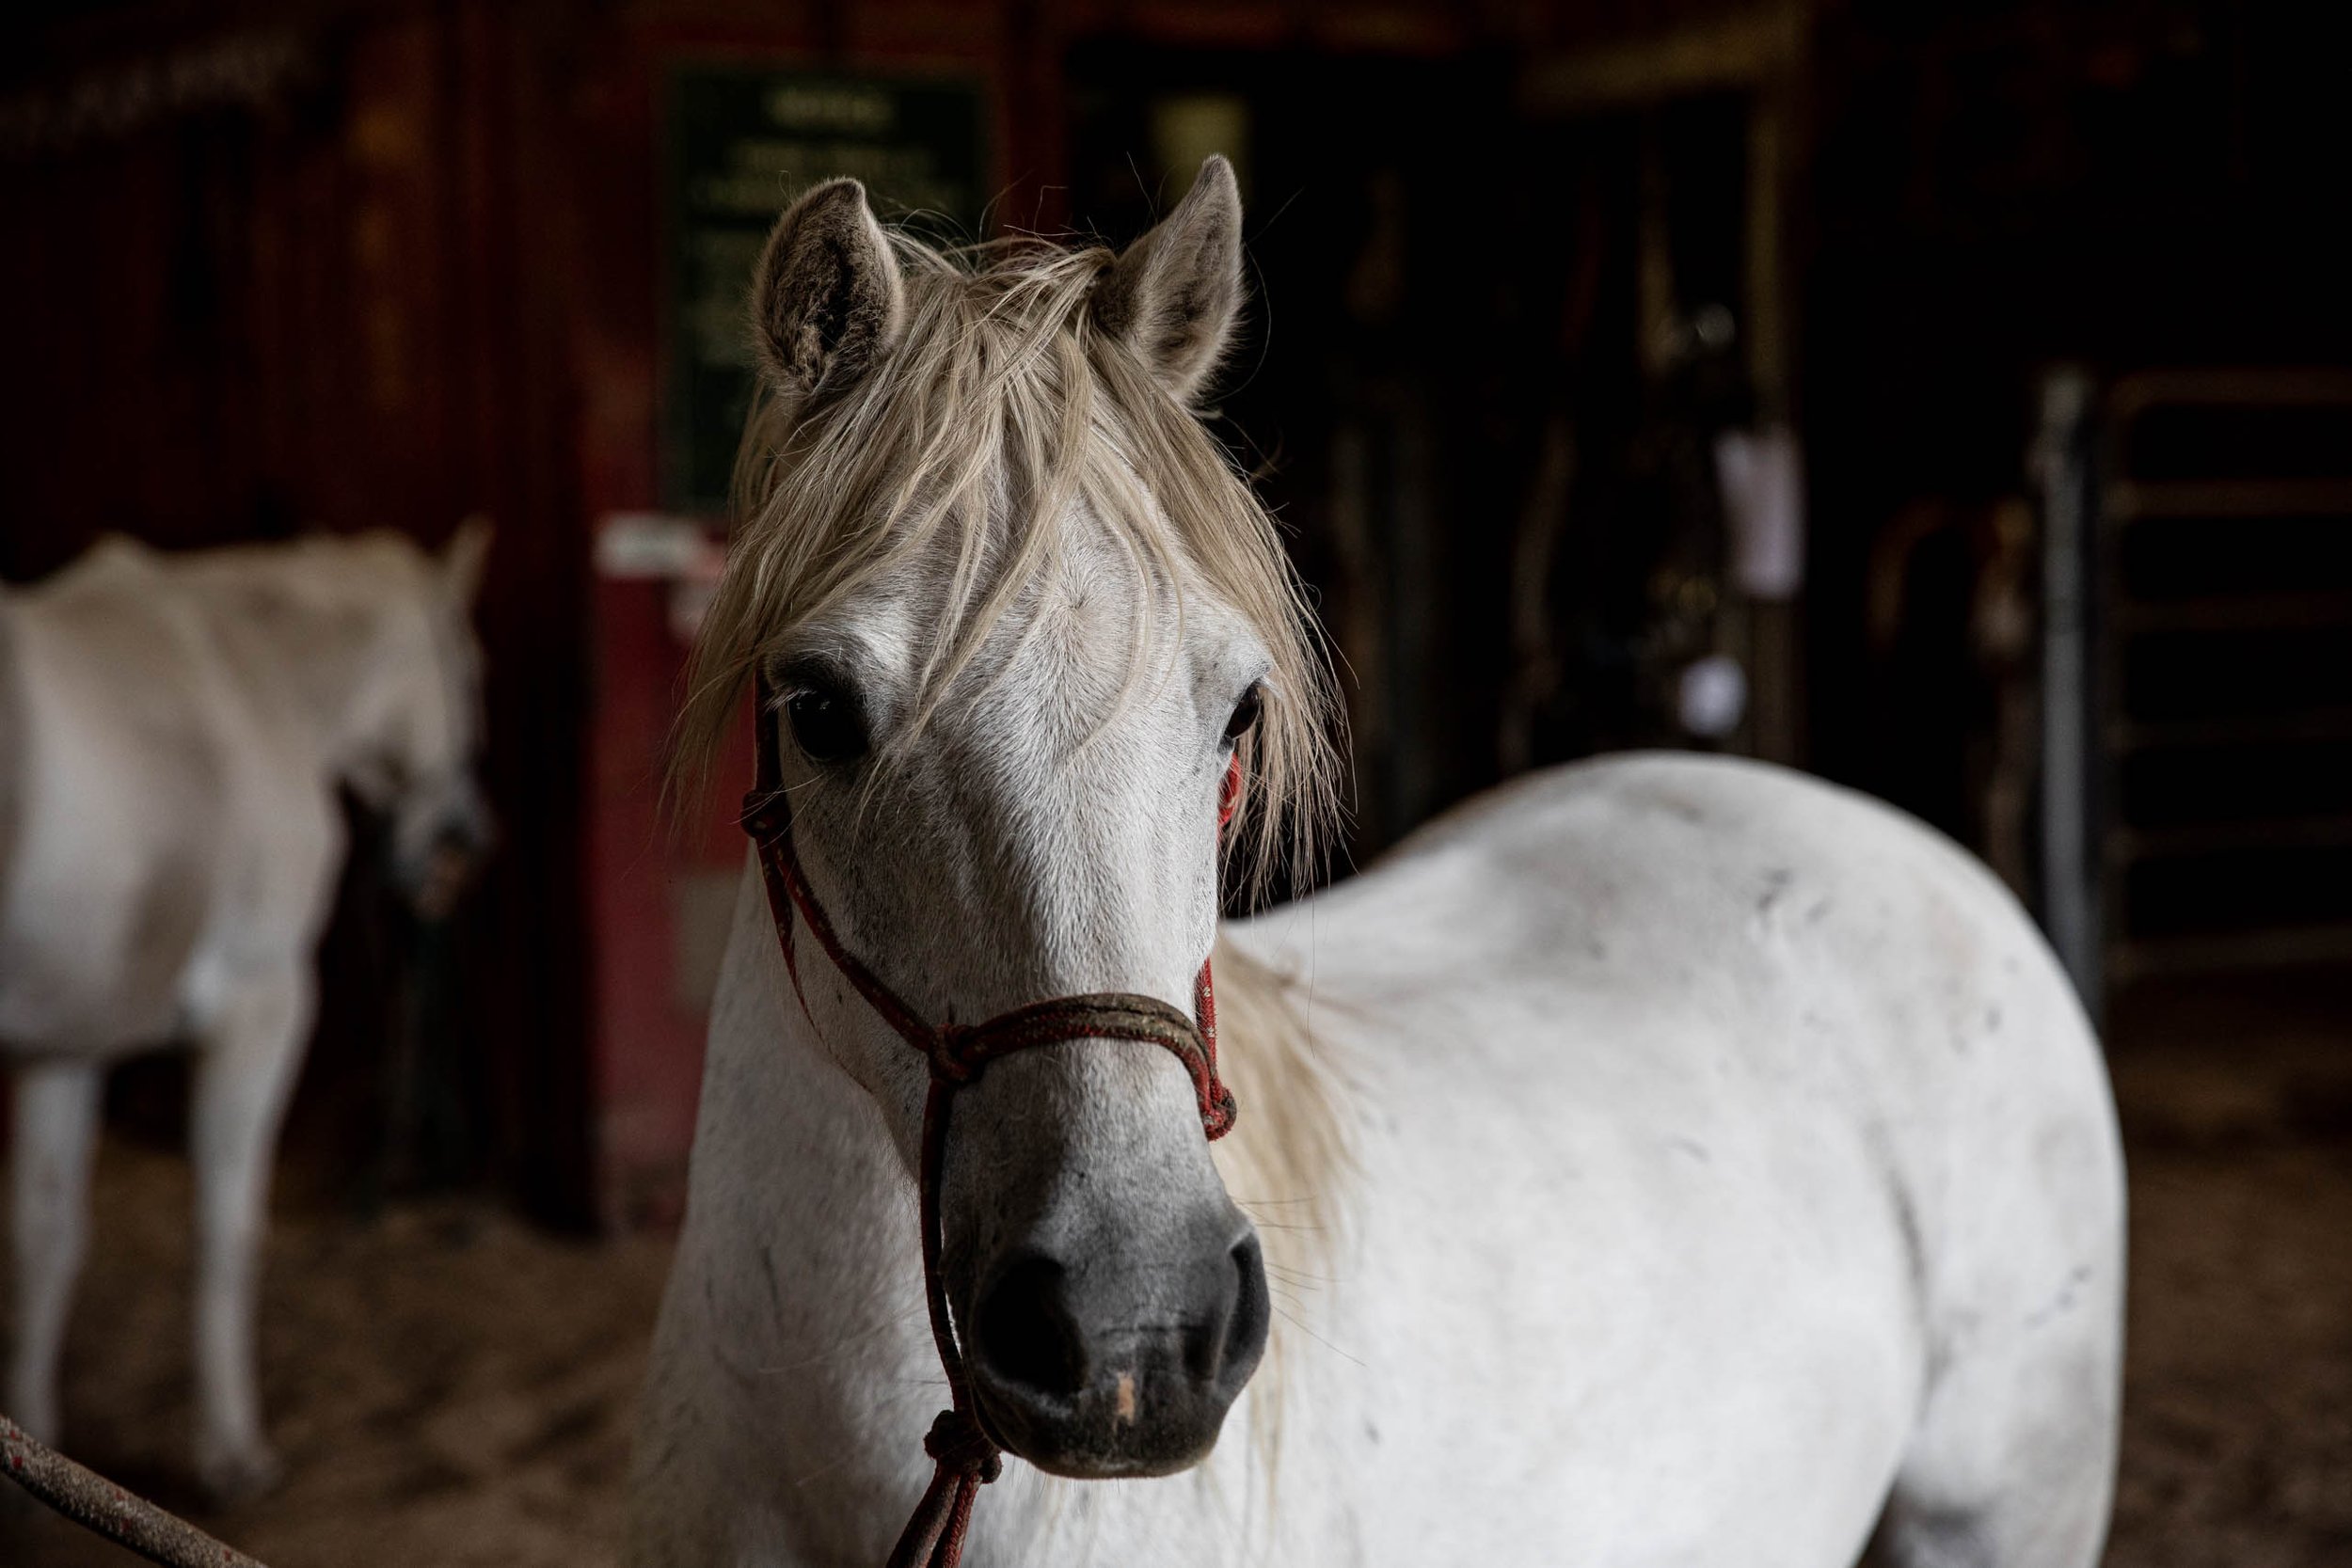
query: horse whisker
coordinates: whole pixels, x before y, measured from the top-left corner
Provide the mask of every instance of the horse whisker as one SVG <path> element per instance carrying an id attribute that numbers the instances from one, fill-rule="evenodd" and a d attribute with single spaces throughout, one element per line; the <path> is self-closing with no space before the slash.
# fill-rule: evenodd
<path id="1" fill-rule="evenodd" d="M 1368 1364 L 1359 1357 L 1345 1351 L 1309 1326 L 1295 1315 L 1278 1307 L 1276 1311 L 1283 1320 L 1328 1350 L 1359 1368 L 1369 1370 Z"/>

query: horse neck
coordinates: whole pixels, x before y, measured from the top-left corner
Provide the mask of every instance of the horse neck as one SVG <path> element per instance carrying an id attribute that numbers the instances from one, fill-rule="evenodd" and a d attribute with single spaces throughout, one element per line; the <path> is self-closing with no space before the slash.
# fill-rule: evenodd
<path id="1" fill-rule="evenodd" d="M 214 626 L 230 662 L 252 688 L 269 692 L 270 703 L 311 736 L 324 766 L 341 778 L 377 736 L 370 733 L 363 706 L 372 682 L 384 678 L 387 620 L 397 611 L 398 599 L 391 594 L 316 593 L 262 578 L 244 586 L 220 585 Z"/>
<path id="2" fill-rule="evenodd" d="M 935 1375 L 922 1322 L 919 1249 L 912 1179 L 870 1097 L 834 1062 L 792 991 L 755 864 L 747 863 L 716 996 L 695 1137 L 687 1248 L 702 1261 L 722 1356 L 782 1357 L 848 1370 L 835 1356 L 845 1340 L 857 1339 L 855 1362 L 913 1362 L 901 1375 Z M 904 1307 L 906 1335 L 870 1333 L 887 1307 Z M 844 1234 L 870 1237 L 870 1244 L 844 1247 Z"/>

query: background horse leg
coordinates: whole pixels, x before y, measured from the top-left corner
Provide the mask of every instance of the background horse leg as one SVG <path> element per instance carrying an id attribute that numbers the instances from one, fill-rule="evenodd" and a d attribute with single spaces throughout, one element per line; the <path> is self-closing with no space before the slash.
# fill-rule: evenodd
<path id="1" fill-rule="evenodd" d="M 314 1011 L 310 977 L 299 968 L 243 982 L 208 1031 L 197 1056 L 192 1097 L 191 1148 L 196 1178 L 197 1276 L 194 1317 L 198 1416 L 197 1465 L 206 1485 L 223 1500 L 250 1496 L 274 1486 L 281 1469 L 263 1434 L 255 1366 L 257 1277 L 266 1224 L 268 1188 L 278 1132 Z"/>
<path id="2" fill-rule="evenodd" d="M 14 1101 L 13 1224 L 18 1327 L 8 1388 L 8 1413 L 39 1439 L 55 1442 L 60 1428 L 56 1371 L 73 1288 L 85 1255 L 88 1227 L 88 1187 L 103 1073 L 96 1064 L 42 1063 L 22 1069 L 16 1077 Z"/>

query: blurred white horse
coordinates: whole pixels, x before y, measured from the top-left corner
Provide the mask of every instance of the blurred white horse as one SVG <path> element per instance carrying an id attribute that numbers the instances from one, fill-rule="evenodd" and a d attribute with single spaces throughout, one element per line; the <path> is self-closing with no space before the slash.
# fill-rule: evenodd
<path id="1" fill-rule="evenodd" d="M 802 875 L 841 944 L 922 1019 L 970 1023 L 1035 999 L 1118 990 L 1184 1006 L 1214 941 L 1237 1127 L 1210 1147 L 1185 1070 L 1158 1045 L 1090 1038 L 1006 1055 L 956 1093 L 941 1180 L 941 1272 L 984 1434 L 1016 1460 L 977 1498 L 970 1568 L 1659 1566 L 2086 1568 L 2100 1555 L 2115 1454 L 2123 1279 L 2122 1162 L 2100 1053 L 2067 982 L 2023 912 L 1983 868 L 1917 824 L 1847 792 L 1753 763 L 1657 755 L 1605 761 L 1529 778 L 1457 812 L 1343 887 L 1218 934 L 1218 785 L 1239 752 L 1258 826 L 1313 802 L 1323 690 L 1271 524 L 1184 406 L 1214 364 L 1242 293 L 1236 186 L 1220 159 L 1164 224 L 1121 256 L 1010 251 L 961 263 L 879 230 L 853 182 L 819 186 L 782 218 L 755 285 L 754 321 L 773 402 L 746 440 L 748 509 L 706 629 L 689 741 L 720 734 L 752 675 L 771 691 Z M 627 1560 L 636 1568 L 878 1568 L 931 1469 L 918 1444 L 943 1392 L 926 1319 L 913 1188 L 927 1069 L 797 920 L 798 987 L 748 864 L 710 1033 L 690 1200 L 645 1394 Z"/>
<path id="2" fill-rule="evenodd" d="M 486 523 L 464 527 L 438 559 L 391 532 L 167 556 L 117 538 L 41 585 L 0 594 L 0 1059 L 14 1074 L 13 1186 L 16 1331 L 7 1392 L 8 1412 L 39 1437 L 57 1433 L 56 1365 L 87 1228 L 87 1187 L 104 1069 L 127 1053 L 171 1040 L 194 1044 L 190 1144 L 196 1180 L 196 1458 L 202 1479 L 223 1498 L 267 1487 L 278 1468 L 264 1437 L 254 1370 L 255 1287 L 275 1138 L 314 1014 L 314 954 L 346 850 L 339 786 L 392 814 L 396 875 L 421 900 L 445 896 L 457 859 L 478 847 L 488 825 L 471 770 L 480 735 L 479 656 L 469 619 L 488 540 Z"/>

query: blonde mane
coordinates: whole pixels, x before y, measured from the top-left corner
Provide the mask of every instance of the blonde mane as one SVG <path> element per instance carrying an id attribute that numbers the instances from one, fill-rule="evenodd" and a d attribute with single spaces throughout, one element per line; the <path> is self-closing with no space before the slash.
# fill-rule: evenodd
<path id="1" fill-rule="evenodd" d="M 931 647 L 920 651 L 917 712 L 893 744 L 911 745 L 1022 594 L 1064 555 L 1089 512 L 1116 541 L 1145 591 L 1129 654 L 1129 688 L 1143 679 L 1152 609 L 1168 589 L 1180 615 L 1187 591 L 1210 594 L 1248 621 L 1272 656 L 1261 723 L 1241 744 L 1250 786 L 1228 861 L 1238 887 L 1259 897 L 1285 861 L 1311 876 L 1336 816 L 1335 706 L 1328 663 L 1273 521 L 1225 452 L 1120 340 L 1098 327 L 1090 301 L 1112 253 L 1017 241 L 943 251 L 903 233 L 893 236 L 907 294 L 904 336 L 867 373 L 843 391 L 804 402 L 764 394 L 749 418 L 738 459 L 731 557 L 695 649 L 674 778 L 689 799 L 764 654 L 783 633 L 867 585 L 947 552 L 955 566 Z"/>
<path id="2" fill-rule="evenodd" d="M 1222 1075 L 1231 1083 L 1243 1114 L 1232 1133 L 1213 1148 L 1231 1196 L 1269 1231 L 1263 1241 L 1269 1266 L 1304 1274 L 1328 1262 L 1330 1229 L 1341 1218 L 1331 1203 L 1336 1178 L 1351 1160 L 1331 1069 L 1309 1028 L 1304 999 L 1295 995 L 1296 977 L 1261 963 L 1220 935 L 1215 954 Z"/>
<path id="3" fill-rule="evenodd" d="M 1278 1503 L 1292 1359 L 1301 1354 L 1300 1336 L 1318 1337 L 1307 1323 L 1334 1285 L 1343 1216 L 1338 1196 L 1354 1164 L 1340 1084 L 1311 1029 L 1296 976 L 1263 964 L 1221 935 L 1215 949 L 1221 1074 L 1233 1090 L 1240 1112 L 1232 1132 L 1211 1149 L 1227 1192 L 1256 1226 L 1276 1317 L 1264 1361 L 1252 1383 L 1252 1447 L 1269 1513 Z"/>

